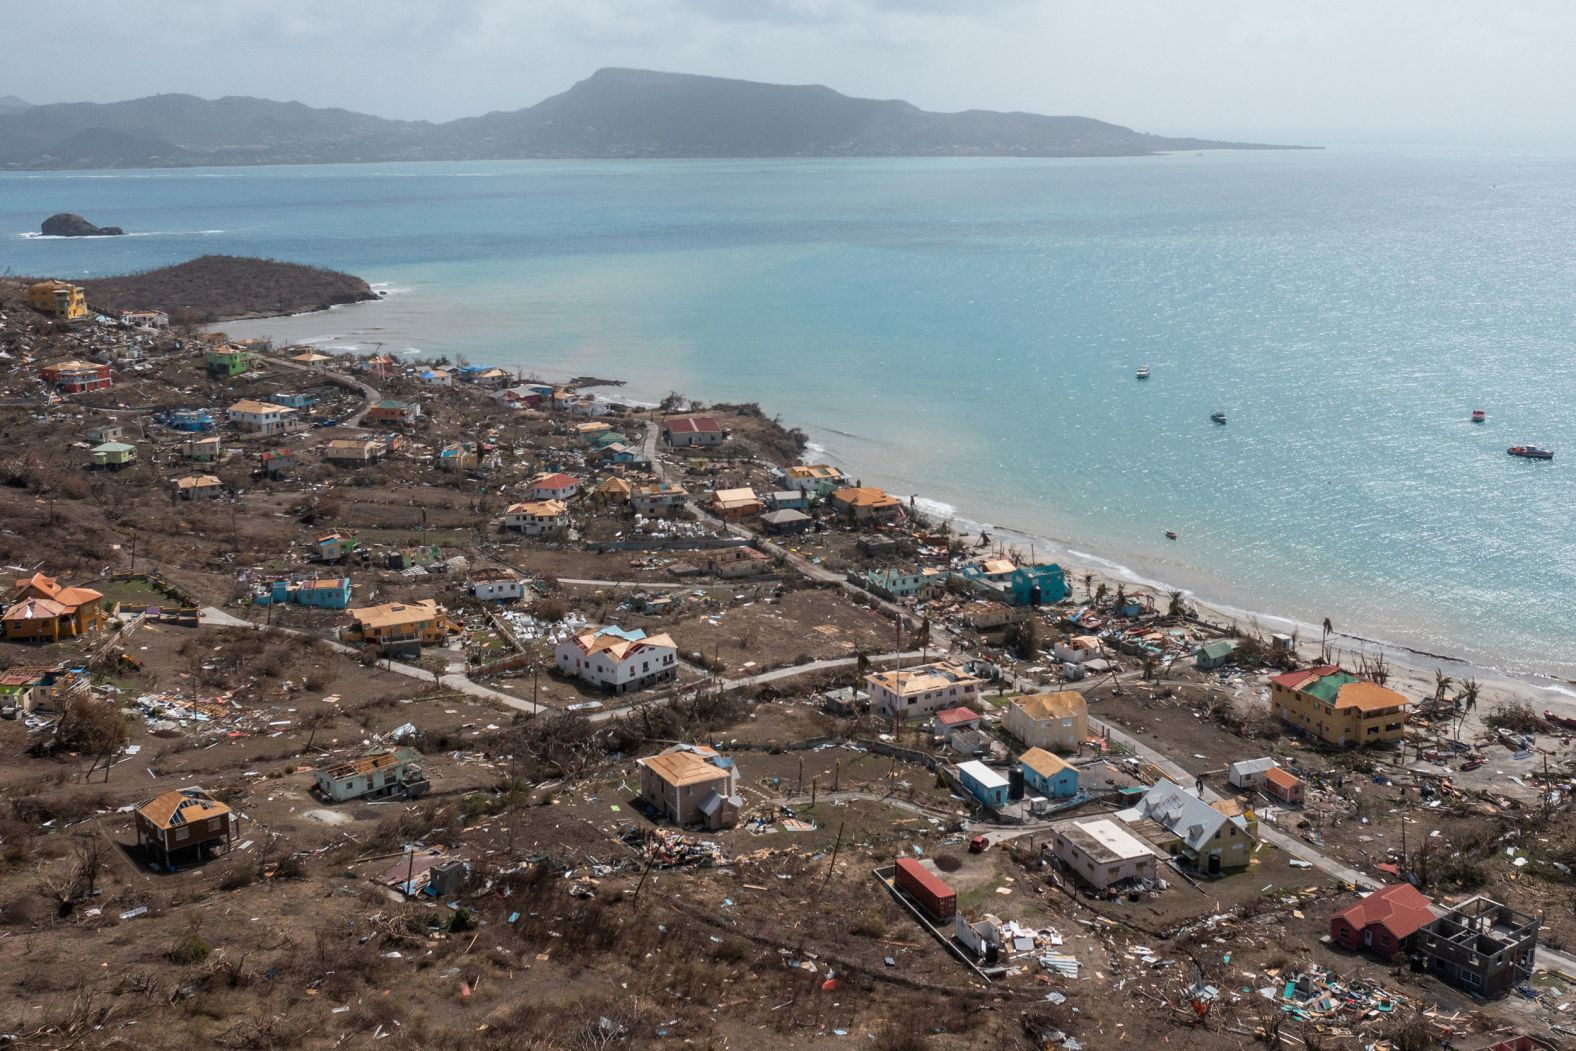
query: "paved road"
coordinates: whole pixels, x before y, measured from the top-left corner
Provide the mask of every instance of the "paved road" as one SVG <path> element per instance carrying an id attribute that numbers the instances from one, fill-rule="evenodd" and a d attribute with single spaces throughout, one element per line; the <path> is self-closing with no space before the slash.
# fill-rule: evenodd
<path id="1" fill-rule="evenodd" d="M 382 398 L 382 392 L 354 376 L 335 372 L 329 372 L 298 362 L 287 359 L 259 355 L 259 359 L 286 368 L 302 371 L 321 378 L 326 382 L 341 386 L 349 384 L 360 390 L 364 403 L 356 413 L 339 421 L 338 426 L 351 427 L 359 427 L 362 419 L 370 407 Z"/>
<path id="2" fill-rule="evenodd" d="M 538 708 L 529 701 L 476 683 L 466 676 L 463 661 L 451 661 L 445 674 L 438 678 L 437 683 L 461 693 L 495 702 L 524 713 L 536 714 Z M 811 662 L 767 671 L 753 675 L 721 680 L 721 689 L 730 690 L 766 684 L 792 678 L 857 665 L 858 656 Z M 209 624 L 260 630 L 265 626 L 235 616 L 216 607 L 204 607 L 201 612 L 202 622 Z M 429 683 L 434 681 L 432 670 L 401 662 L 391 661 L 383 664 L 388 670 Z M 600 710 L 586 717 L 589 721 L 603 722 L 627 717 L 635 712 L 634 706 Z M 873 665 L 921 658 L 921 651 L 867 655 Z M 359 657 L 360 650 L 346 644 L 325 639 L 326 644 L 338 652 Z M 322 635 L 297 629 L 274 626 L 267 629 L 288 634 L 322 639 Z M 657 703 L 668 703 L 672 696 L 660 699 Z"/>

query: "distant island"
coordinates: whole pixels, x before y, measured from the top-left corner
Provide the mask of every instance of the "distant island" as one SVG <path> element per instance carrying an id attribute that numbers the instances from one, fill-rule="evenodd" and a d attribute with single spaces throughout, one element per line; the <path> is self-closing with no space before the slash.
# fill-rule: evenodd
<path id="1" fill-rule="evenodd" d="M 118 236 L 124 234 L 124 230 L 117 226 L 100 227 L 90 222 L 79 214 L 62 212 L 48 217 L 41 223 L 41 233 L 46 236 L 75 237 L 104 236 Z"/>
<path id="2" fill-rule="evenodd" d="M 1057 157 L 1140 156 L 1182 150 L 1305 148 L 1154 135 L 1086 117 L 975 110 L 953 113 L 928 112 L 903 101 L 854 98 L 822 86 L 792 86 L 674 73 L 608 68 L 531 107 L 438 123 L 392 120 L 346 110 L 244 97 L 209 100 L 178 93 L 119 102 L 32 105 L 10 96 L 0 108 L 0 169 L 66 169 L 505 159 L 546 159 L 976 156 Z"/>
<path id="3" fill-rule="evenodd" d="M 317 311 L 336 305 L 378 299 L 367 283 L 358 277 L 329 269 L 265 259 L 209 254 L 183 263 L 129 275 L 89 279 L 81 282 L 94 309 L 107 314 L 130 310 L 160 310 L 176 320 L 204 323 Z"/>

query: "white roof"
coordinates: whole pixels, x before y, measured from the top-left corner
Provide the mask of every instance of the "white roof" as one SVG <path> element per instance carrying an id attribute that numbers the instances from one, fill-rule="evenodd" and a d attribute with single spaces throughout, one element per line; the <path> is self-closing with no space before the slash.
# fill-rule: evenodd
<path id="1" fill-rule="evenodd" d="M 958 765 L 959 773 L 965 775 L 985 789 L 994 789 L 1008 786 L 1009 782 L 1006 777 L 977 760 L 972 760 Z"/>
<path id="2" fill-rule="evenodd" d="M 1169 780 L 1160 779 L 1146 794 L 1134 808 L 1119 812 L 1116 816 L 1125 821 L 1151 819 L 1184 841 L 1190 849 L 1200 850 L 1227 820 L 1241 828 L 1246 829 L 1246 822 L 1240 817 L 1228 818 L 1205 802 Z"/>
<path id="3" fill-rule="evenodd" d="M 1153 851 L 1138 838 L 1109 818 L 1076 822 L 1075 826 L 1098 843 L 1107 853 L 1107 862 L 1118 860 L 1128 860 L 1152 855 Z"/>
<path id="4" fill-rule="evenodd" d="M 1271 757 L 1263 757 L 1255 759 L 1244 760 L 1231 764 L 1229 769 L 1231 774 L 1236 775 L 1263 773 L 1278 766 L 1278 762 Z"/>

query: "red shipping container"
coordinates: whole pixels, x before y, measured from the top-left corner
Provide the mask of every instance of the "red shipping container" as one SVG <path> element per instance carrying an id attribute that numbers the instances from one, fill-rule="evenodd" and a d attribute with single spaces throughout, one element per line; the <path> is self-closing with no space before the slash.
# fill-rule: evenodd
<path id="1" fill-rule="evenodd" d="M 952 918 L 956 910 L 956 894 L 953 889 L 923 866 L 918 860 L 906 857 L 896 860 L 894 880 L 896 886 L 908 894 L 935 920 L 944 921 Z"/>

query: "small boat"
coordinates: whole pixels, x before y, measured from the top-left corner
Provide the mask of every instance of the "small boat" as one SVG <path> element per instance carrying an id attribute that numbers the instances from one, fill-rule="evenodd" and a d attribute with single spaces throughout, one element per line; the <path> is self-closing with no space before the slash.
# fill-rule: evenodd
<path id="1" fill-rule="evenodd" d="M 1471 422 L 1476 423 L 1484 423 L 1486 420 L 1486 412 L 1482 409 L 1474 409 L 1471 413 Z"/>
<path id="2" fill-rule="evenodd" d="M 1459 768 L 1462 771 L 1469 771 L 1477 769 L 1485 765 L 1486 760 L 1480 756 L 1473 756 L 1461 764 Z"/>
<path id="3" fill-rule="evenodd" d="M 1143 364 L 1138 367 L 1136 374 L 1136 379 L 1143 380 L 1150 378 L 1151 370 L 1147 364 Z"/>
<path id="4" fill-rule="evenodd" d="M 1554 455 L 1553 451 L 1534 446 L 1512 446 L 1507 449 L 1507 453 L 1512 456 L 1540 460 L 1552 460 Z"/>
<path id="5" fill-rule="evenodd" d="M 1223 411 L 1217 411 L 1211 414 L 1210 419 L 1217 424 L 1227 424 L 1227 414 Z"/>
<path id="6" fill-rule="evenodd" d="M 1543 716 L 1546 721 L 1554 725 L 1567 729 L 1576 729 L 1576 718 L 1559 715 L 1548 709 L 1544 709 Z"/>
<path id="7" fill-rule="evenodd" d="M 1172 541 L 1178 539 L 1178 533 L 1173 530 L 1165 530 L 1165 536 Z"/>

